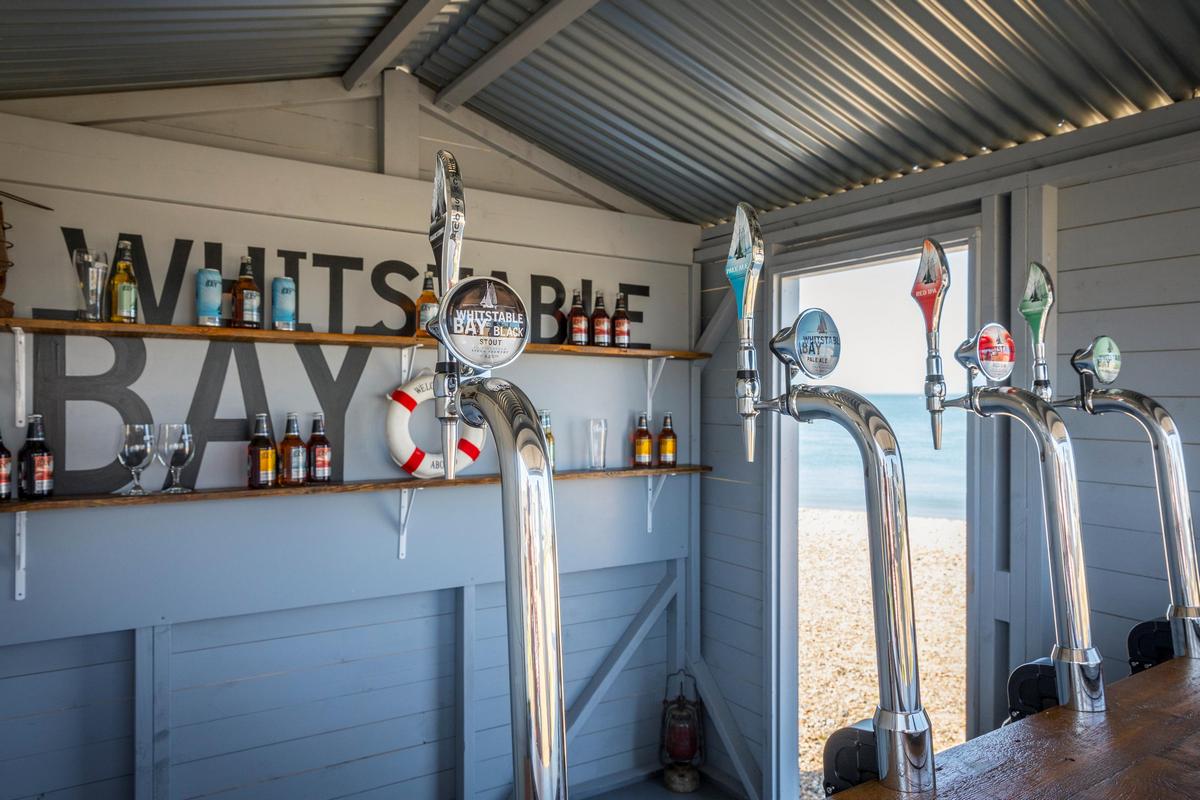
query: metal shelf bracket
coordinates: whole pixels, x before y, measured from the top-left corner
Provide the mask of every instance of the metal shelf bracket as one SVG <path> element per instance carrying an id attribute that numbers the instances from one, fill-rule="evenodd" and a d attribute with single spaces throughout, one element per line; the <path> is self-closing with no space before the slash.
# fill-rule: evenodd
<path id="1" fill-rule="evenodd" d="M 671 472 L 662 475 L 654 476 L 647 476 L 647 516 L 646 520 L 648 533 L 653 533 L 653 513 L 658 501 L 661 492 L 668 477 L 672 477 L 678 473 Z"/>
<path id="2" fill-rule="evenodd" d="M 21 511 L 16 513 L 15 524 L 14 549 L 14 600 L 21 601 L 26 598 L 27 541 L 27 512 Z"/>
<path id="3" fill-rule="evenodd" d="M 416 495 L 422 488 L 416 488 L 408 489 L 400 489 L 399 514 L 399 534 L 397 558 L 401 560 L 406 559 L 408 523 Z"/>
<path id="4" fill-rule="evenodd" d="M 23 428 L 26 424 L 26 374 L 27 352 L 27 340 L 25 330 L 19 327 L 15 327 L 11 329 L 14 336 L 14 387 L 15 423 L 18 428 Z"/>
<path id="5" fill-rule="evenodd" d="M 420 348 L 416 345 L 404 347 L 400 349 L 400 362 L 401 384 L 407 384 L 411 378 L 413 370 L 416 352 Z"/>
<path id="6" fill-rule="evenodd" d="M 645 409 L 648 416 L 652 418 L 653 414 L 653 398 L 662 375 L 665 364 L 668 359 L 665 357 L 655 357 L 646 361 L 646 396 Z"/>

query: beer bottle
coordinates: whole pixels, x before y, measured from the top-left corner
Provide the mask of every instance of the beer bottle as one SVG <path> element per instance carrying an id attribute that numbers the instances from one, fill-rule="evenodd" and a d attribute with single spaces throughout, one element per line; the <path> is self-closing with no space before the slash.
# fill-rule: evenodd
<path id="1" fill-rule="evenodd" d="M 313 414 L 311 435 L 307 445 L 308 451 L 308 478 L 310 482 L 326 483 L 331 481 L 332 471 L 332 447 L 326 435 L 325 416 L 321 411 Z"/>
<path id="2" fill-rule="evenodd" d="M 262 297 L 261 292 L 255 281 L 252 258 L 243 255 L 240 264 L 239 274 L 232 291 L 232 323 L 233 327 L 254 328 L 261 328 L 262 316 Z"/>
<path id="3" fill-rule="evenodd" d="M 31 414 L 28 419 L 26 440 L 18 455 L 19 469 L 18 494 L 20 498 L 43 498 L 52 496 L 54 481 L 54 455 L 46 444 L 43 418 L 42 414 Z"/>
<path id="4" fill-rule="evenodd" d="M 592 337 L 592 345 L 606 347 L 612 345 L 611 328 L 611 321 L 604 307 L 603 293 L 597 291 L 595 306 L 591 319 Z"/>
<path id="5" fill-rule="evenodd" d="M 425 271 L 423 289 L 415 304 L 415 311 L 417 321 L 415 335 L 420 338 L 431 338 L 426 329 L 426 323 L 435 317 L 438 309 L 438 298 L 434 290 L 434 275 L 432 271 Z"/>
<path id="6" fill-rule="evenodd" d="M 279 485 L 284 486 L 300 486 L 304 484 L 307 476 L 307 448 L 299 433 L 298 418 L 296 413 L 288 412 L 286 419 L 285 437 L 279 442 Z"/>
<path id="7" fill-rule="evenodd" d="M 648 420 L 646 412 L 638 415 L 637 425 L 633 439 L 633 466 L 637 468 L 652 467 L 653 438 L 648 428 Z"/>
<path id="8" fill-rule="evenodd" d="M 11 453 L 0 438 L 0 502 L 11 500 L 13 496 L 12 473 L 12 460 Z"/>
<path id="9" fill-rule="evenodd" d="M 569 343 L 573 345 L 587 345 L 589 341 L 589 320 L 582 304 L 581 290 L 574 290 L 572 304 L 568 315 L 569 325 Z"/>
<path id="10" fill-rule="evenodd" d="M 663 425 L 658 438 L 658 466 L 663 467 L 675 467 L 677 463 L 677 437 L 673 429 L 672 413 L 668 412 L 664 415 Z"/>
<path id="11" fill-rule="evenodd" d="M 254 432 L 248 446 L 248 487 L 252 489 L 270 488 L 276 486 L 277 472 L 277 455 L 275 443 L 272 438 L 267 414 L 261 413 L 256 415 Z"/>
<path id="12" fill-rule="evenodd" d="M 616 298 L 616 305 L 612 320 L 613 337 L 615 345 L 619 348 L 625 349 L 629 347 L 630 339 L 630 322 L 626 308 L 626 299 L 624 293 L 618 292 Z"/>
<path id="13" fill-rule="evenodd" d="M 138 292 L 131 254 L 131 243 L 127 240 L 119 240 L 117 254 L 109 282 L 110 322 L 136 323 L 137 319 Z"/>
<path id="14" fill-rule="evenodd" d="M 546 437 L 548 456 L 551 470 L 554 471 L 555 467 L 555 442 L 551 427 L 551 415 L 548 409 L 539 410 L 539 421 Z"/>

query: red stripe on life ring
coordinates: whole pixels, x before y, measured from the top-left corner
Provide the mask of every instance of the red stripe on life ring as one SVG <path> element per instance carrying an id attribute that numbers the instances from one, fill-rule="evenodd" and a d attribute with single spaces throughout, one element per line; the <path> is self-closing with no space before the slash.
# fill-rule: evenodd
<path id="1" fill-rule="evenodd" d="M 426 454 L 419 448 L 415 448 L 413 453 L 401 467 L 405 471 L 411 474 L 419 468 Z"/>
<path id="2" fill-rule="evenodd" d="M 391 397 L 392 400 L 399 403 L 405 407 L 408 411 L 412 412 L 416 407 L 418 403 L 414 398 L 402 389 L 398 388 L 392 392 Z M 420 453 L 419 449 L 417 452 Z"/>
<path id="3" fill-rule="evenodd" d="M 457 446 L 460 451 L 461 451 L 472 460 L 474 460 L 478 458 L 480 454 L 480 449 L 470 442 L 465 439 L 460 439 Z"/>

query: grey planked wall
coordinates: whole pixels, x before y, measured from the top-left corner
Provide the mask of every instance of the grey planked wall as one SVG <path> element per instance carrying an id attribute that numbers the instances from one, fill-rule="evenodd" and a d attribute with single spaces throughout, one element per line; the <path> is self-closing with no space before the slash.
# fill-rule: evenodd
<path id="1" fill-rule="evenodd" d="M 763 496 L 765 449 L 762 417 L 758 424 L 757 443 L 759 458 L 752 464 L 745 461 L 741 427 L 732 396 L 735 376 L 737 342 L 736 325 L 728 326 L 704 371 L 701 383 L 701 459 L 715 468 L 701 479 L 701 622 L 703 655 L 742 733 L 761 767 L 764 742 L 763 664 L 764 533 Z M 706 326 L 729 290 L 722 260 L 702 264 L 702 318 Z M 718 737 L 709 733 L 710 765 L 731 777 L 738 773 Z M 760 353 L 765 353 L 765 324 L 758 325 Z M 758 294 L 760 321 L 764 293 Z"/>
<path id="2" fill-rule="evenodd" d="M 1116 385 L 1144 392 L 1160 400 L 1172 414 L 1183 433 L 1192 505 L 1200 509 L 1200 334 L 1195 323 L 1200 316 L 1200 164 L 1193 163 L 1139 172 L 1065 188 L 1059 191 L 1058 336 L 1060 393 L 1074 389 L 1074 373 L 1067 362 L 1071 353 L 1102 332 L 1114 337 L 1122 349 L 1124 367 Z M 1126 637 L 1132 624 L 1164 615 L 1168 600 L 1151 449 L 1143 431 L 1133 422 L 1115 414 L 1093 417 L 1077 412 L 1065 416 L 1076 450 L 1095 635 L 1110 679 L 1128 675 Z"/>

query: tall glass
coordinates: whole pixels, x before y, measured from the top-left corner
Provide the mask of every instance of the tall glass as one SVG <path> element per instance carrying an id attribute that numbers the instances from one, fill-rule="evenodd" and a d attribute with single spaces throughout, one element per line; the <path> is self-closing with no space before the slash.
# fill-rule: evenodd
<path id="1" fill-rule="evenodd" d="M 77 276 L 81 293 L 79 297 L 78 318 L 85 321 L 102 321 L 104 317 L 104 304 L 110 268 L 107 254 L 101 250 L 75 249 L 72 253 L 72 260 Z"/>
<path id="2" fill-rule="evenodd" d="M 117 457 L 120 464 L 131 472 L 133 484 L 123 495 L 135 496 L 148 494 L 141 484 L 141 473 L 151 462 L 154 456 L 154 430 L 152 424 L 124 424 L 121 429 Z"/>
<path id="3" fill-rule="evenodd" d="M 186 423 L 164 423 L 160 425 L 159 434 L 158 458 L 169 470 L 169 480 L 162 492 L 167 494 L 188 493 L 193 490 L 182 484 L 180 475 L 181 469 L 190 462 L 195 452 L 194 440 L 190 424 Z"/>
<path id="4" fill-rule="evenodd" d="M 588 440 L 589 468 L 595 470 L 602 470 L 606 468 L 605 456 L 606 452 L 607 419 L 597 418 L 591 418 L 588 422 L 588 429 L 589 433 Z"/>

